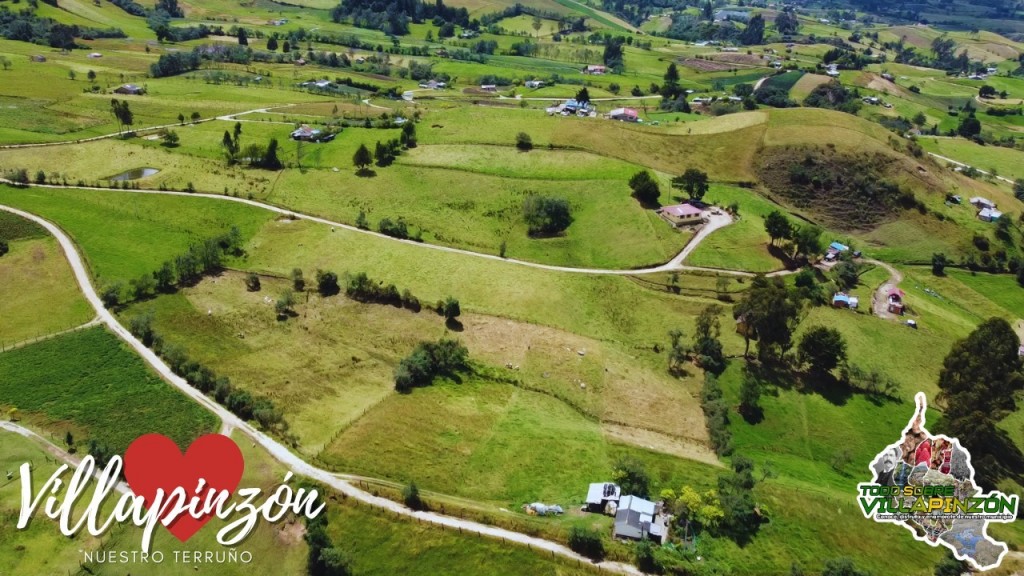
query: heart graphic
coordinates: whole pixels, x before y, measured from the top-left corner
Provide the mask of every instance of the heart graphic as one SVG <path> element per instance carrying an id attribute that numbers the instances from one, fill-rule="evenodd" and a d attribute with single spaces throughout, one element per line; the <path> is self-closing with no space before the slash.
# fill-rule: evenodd
<path id="1" fill-rule="evenodd" d="M 157 491 L 162 489 L 164 502 L 175 488 L 181 487 L 189 500 L 194 496 L 200 479 L 205 480 L 205 484 L 199 496 L 202 504 L 210 489 L 217 491 L 225 490 L 233 494 L 239 483 L 244 469 L 244 461 L 240 450 L 234 441 L 225 435 L 211 434 L 202 436 L 195 440 L 183 455 L 174 441 L 164 435 L 153 433 L 138 437 L 128 448 L 123 458 L 125 479 L 134 494 L 143 498 L 147 509 L 154 503 Z M 167 528 L 180 542 L 185 542 L 213 517 L 212 512 L 197 519 L 183 512 Z M 160 519 L 169 514 L 170 508 Z"/>

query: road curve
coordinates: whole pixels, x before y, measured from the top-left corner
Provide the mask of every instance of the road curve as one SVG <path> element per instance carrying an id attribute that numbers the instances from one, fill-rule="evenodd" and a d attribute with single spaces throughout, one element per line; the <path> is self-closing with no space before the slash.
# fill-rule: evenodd
<path id="1" fill-rule="evenodd" d="M 590 560 L 574 552 L 562 544 L 501 528 L 431 512 L 415 511 L 393 501 L 370 494 L 341 479 L 335 474 L 311 465 L 272 438 L 261 432 L 191 386 L 182 378 L 177 375 L 153 352 L 131 334 L 102 303 L 90 280 L 81 256 L 72 240 L 56 225 L 34 214 L 0 204 L 0 209 L 33 221 L 43 227 L 58 240 L 67 258 L 84 296 L 97 312 L 101 322 L 145 360 L 161 377 L 220 418 L 225 428 L 232 427 L 250 437 L 282 464 L 296 474 L 308 477 L 359 501 L 384 510 L 433 524 L 525 545 L 573 560 L 590 563 Z M 595 564 L 606 571 L 634 576 L 643 575 L 635 567 L 622 563 L 606 561 Z"/>
<path id="2" fill-rule="evenodd" d="M 167 195 L 205 198 L 217 200 L 237 202 L 276 213 L 329 226 L 423 248 L 503 262 L 511 264 L 559 272 L 598 275 L 633 275 L 680 271 L 702 271 L 742 277 L 754 277 L 754 273 L 743 271 L 686 265 L 681 263 L 711 232 L 731 223 L 732 218 L 726 214 L 711 216 L 708 222 L 687 244 L 678 254 L 669 261 L 657 266 L 634 269 L 613 269 L 585 268 L 551 265 L 509 258 L 457 248 L 396 238 L 346 224 L 245 198 L 210 193 L 133 189 L 98 187 L 82 188 L 51 184 L 18 184 L 0 177 L 0 183 L 23 187 L 62 189 L 96 190 L 126 193 Z M 790 274 L 787 269 L 766 274 L 772 276 Z"/>

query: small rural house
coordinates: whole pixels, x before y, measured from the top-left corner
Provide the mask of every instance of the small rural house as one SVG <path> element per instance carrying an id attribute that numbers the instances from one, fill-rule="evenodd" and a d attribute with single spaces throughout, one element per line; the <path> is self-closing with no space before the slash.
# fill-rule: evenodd
<path id="1" fill-rule="evenodd" d="M 541 80 L 529 80 L 524 83 L 526 88 L 531 88 L 535 89 L 543 87 L 545 84 L 545 82 Z"/>
<path id="2" fill-rule="evenodd" d="M 996 204 L 990 200 L 983 197 L 973 197 L 970 199 L 970 203 L 980 210 L 985 208 L 992 209 L 996 208 Z"/>
<path id="3" fill-rule="evenodd" d="M 633 108 L 618 108 L 610 111 L 608 115 L 609 119 L 630 122 L 637 122 L 639 119 L 637 110 Z"/>
<path id="4" fill-rule="evenodd" d="M 312 128 L 307 125 L 302 125 L 291 133 L 290 137 L 295 140 L 308 141 L 314 140 L 321 134 L 321 130 Z"/>
<path id="5" fill-rule="evenodd" d="M 829 262 L 835 261 L 839 256 L 841 254 L 849 250 L 849 247 L 837 241 L 833 241 L 826 250 L 825 260 Z"/>
<path id="6" fill-rule="evenodd" d="M 887 308 L 888 312 L 901 315 L 904 313 L 904 305 L 903 300 L 905 293 L 896 287 L 889 291 L 887 298 L 888 306 Z"/>
<path id="7" fill-rule="evenodd" d="M 606 73 L 606 66 L 602 65 L 588 65 L 582 72 L 589 75 L 602 75 Z"/>
<path id="8" fill-rule="evenodd" d="M 680 204 L 663 207 L 657 210 L 657 214 L 673 226 L 677 228 L 683 226 L 694 225 L 703 223 L 703 210 L 690 204 Z"/>
<path id="9" fill-rule="evenodd" d="M 621 491 L 620 487 L 613 483 L 607 482 L 601 483 L 590 483 L 586 500 L 586 509 L 590 512 L 614 515 L 621 496 Z"/>
<path id="10" fill-rule="evenodd" d="M 979 219 L 986 222 L 994 222 L 1000 219 L 1003 213 L 993 208 L 984 208 L 979 211 L 978 216 Z"/>
<path id="11" fill-rule="evenodd" d="M 493 84 L 482 84 L 484 85 L 480 85 L 480 90 L 487 92 L 496 92 L 497 90 L 497 86 Z"/>
<path id="12" fill-rule="evenodd" d="M 859 299 L 842 292 L 837 292 L 832 299 L 832 306 L 835 308 L 842 308 L 857 309 L 859 305 Z"/>
<path id="13" fill-rule="evenodd" d="M 115 89 L 114 92 L 118 94 L 129 95 L 141 95 L 145 93 L 145 88 L 132 84 L 125 84 Z"/>
<path id="14" fill-rule="evenodd" d="M 420 83 L 419 88 L 435 90 L 442 89 L 446 87 L 446 82 L 439 82 L 435 80 L 429 80 L 431 81 Z"/>
<path id="15" fill-rule="evenodd" d="M 613 532 L 613 538 L 625 538 L 637 540 L 650 539 L 660 543 L 664 542 L 668 534 L 667 517 L 658 513 L 659 506 L 652 502 L 634 495 L 627 495 L 620 500 L 615 516 Z"/>

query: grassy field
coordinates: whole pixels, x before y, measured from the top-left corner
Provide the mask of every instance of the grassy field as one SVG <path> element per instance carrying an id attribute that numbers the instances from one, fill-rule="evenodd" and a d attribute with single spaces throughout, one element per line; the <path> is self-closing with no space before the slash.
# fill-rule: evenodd
<path id="1" fill-rule="evenodd" d="M 4 320 L 0 328 L 0 341 L 8 344 L 65 329 L 87 322 L 94 315 L 91 308 L 78 291 L 78 286 L 64 257 L 55 240 L 51 238 L 22 239 L 10 243 L 10 252 L 0 258 L 0 315 Z M 40 315 L 39 310 L 47 310 L 46 315 Z"/>
<path id="2" fill-rule="evenodd" d="M 200 198 L 181 198 L 84 190 L 24 189 L 0 187 L 0 202 L 17 206 L 56 222 L 71 235 L 82 250 L 98 285 L 128 281 L 155 270 L 164 262 L 184 252 L 191 243 L 228 232 L 232 226 L 237 226 L 245 237 L 249 237 L 272 216 L 269 212 L 253 209 L 240 204 Z"/>
<path id="3" fill-rule="evenodd" d="M 38 425 L 62 440 L 66 431 L 71 430 L 80 446 L 87 446 L 88 441 L 94 439 L 120 453 L 137 437 L 148 432 L 161 432 L 181 444 L 188 444 L 197 436 L 215 429 L 217 419 L 148 371 L 145 365 L 114 336 L 101 327 L 95 327 L 57 337 L 0 354 L 0 400 L 7 411 L 15 407 L 22 418 Z"/>
<path id="4" fill-rule="evenodd" d="M 919 143 L 926 150 L 988 172 L 994 172 L 1001 176 L 1012 179 L 1024 178 L 1024 153 L 1016 149 L 992 146 L 982 146 L 967 140 L 959 138 L 920 138 Z"/>
<path id="5" fill-rule="evenodd" d="M 764 229 L 764 217 L 775 210 L 786 211 L 756 193 L 745 189 L 723 186 L 713 186 L 704 200 L 725 208 L 734 202 L 739 204 L 739 218 L 729 226 L 710 235 L 688 258 L 687 263 L 692 265 L 760 272 L 768 272 L 783 268 L 783 263 L 768 251 L 770 239 Z"/>

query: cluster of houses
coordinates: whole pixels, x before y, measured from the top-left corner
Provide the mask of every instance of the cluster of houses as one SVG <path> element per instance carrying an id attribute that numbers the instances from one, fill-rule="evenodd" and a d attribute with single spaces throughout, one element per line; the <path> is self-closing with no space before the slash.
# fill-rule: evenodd
<path id="1" fill-rule="evenodd" d="M 581 117 L 596 117 L 597 112 L 595 107 L 589 102 L 581 102 L 574 99 L 570 99 L 560 104 L 546 109 L 549 116 L 558 115 L 566 116 L 575 115 Z"/>
<path id="2" fill-rule="evenodd" d="M 656 503 L 634 495 L 622 495 L 620 487 L 612 482 L 590 483 L 583 511 L 608 515 L 614 517 L 613 537 L 622 539 L 639 540 L 650 540 L 662 544 L 668 541 L 670 523 L 672 516 L 664 511 L 663 502 Z"/>
<path id="3" fill-rule="evenodd" d="M 987 222 L 995 222 L 1004 215 L 996 209 L 996 204 L 990 200 L 982 197 L 974 197 L 970 199 L 970 203 L 974 206 L 979 209 L 977 216 L 980 220 Z"/>

